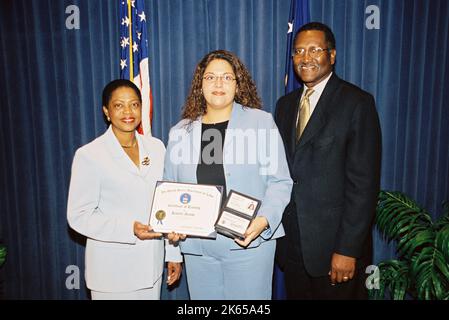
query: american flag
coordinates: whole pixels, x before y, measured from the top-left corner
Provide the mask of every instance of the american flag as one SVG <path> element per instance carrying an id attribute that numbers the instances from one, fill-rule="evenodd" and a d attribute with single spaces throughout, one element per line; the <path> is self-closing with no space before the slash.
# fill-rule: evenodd
<path id="1" fill-rule="evenodd" d="M 294 43 L 294 36 L 301 26 L 309 22 L 309 0 L 291 0 L 290 11 L 288 24 L 287 45 L 286 59 L 285 80 L 285 92 L 286 94 L 300 87 L 301 85 L 296 76 L 295 76 L 292 58 L 292 50 Z"/>
<path id="2" fill-rule="evenodd" d="M 147 33 L 146 22 L 146 18 L 143 0 L 120 0 L 120 45 L 121 49 L 120 58 L 120 79 L 128 79 L 134 82 L 140 90 L 142 95 L 142 121 L 138 132 L 145 135 L 151 135 L 152 102 L 152 98 L 149 75 L 149 62 Z"/>

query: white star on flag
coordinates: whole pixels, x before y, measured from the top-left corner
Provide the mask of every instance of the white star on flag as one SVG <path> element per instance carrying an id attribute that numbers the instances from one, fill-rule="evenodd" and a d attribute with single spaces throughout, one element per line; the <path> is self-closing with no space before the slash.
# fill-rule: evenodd
<path id="1" fill-rule="evenodd" d="M 139 21 L 143 22 L 141 21 L 146 21 L 146 17 L 144 11 L 142 11 L 142 13 L 137 16 L 139 16 L 141 20 Z"/>
<path id="2" fill-rule="evenodd" d="M 121 24 L 124 25 L 126 24 L 127 28 L 129 26 L 130 22 L 129 18 L 127 17 L 126 17 L 123 19 L 122 20 Z"/>
<path id="3" fill-rule="evenodd" d="M 292 22 L 288 22 L 288 33 L 287 31 L 288 34 L 293 32 L 293 23 Z"/>
<path id="4" fill-rule="evenodd" d="M 138 39 L 140 40 L 141 38 L 141 34 L 143 33 L 137 32 Z"/>
<path id="5" fill-rule="evenodd" d="M 126 67 L 127 67 L 126 60 L 124 60 L 120 59 L 120 66 L 122 70 Z"/>
<path id="6" fill-rule="evenodd" d="M 133 52 L 139 51 L 138 50 L 138 46 L 136 42 L 134 42 L 133 45 Z"/>
<path id="7" fill-rule="evenodd" d="M 127 46 L 129 45 L 129 38 L 127 38 L 123 37 L 121 41 L 121 46 L 123 49 Z"/>
<path id="8" fill-rule="evenodd" d="M 135 0 L 131 0 L 131 6 L 134 7 L 135 7 Z"/>

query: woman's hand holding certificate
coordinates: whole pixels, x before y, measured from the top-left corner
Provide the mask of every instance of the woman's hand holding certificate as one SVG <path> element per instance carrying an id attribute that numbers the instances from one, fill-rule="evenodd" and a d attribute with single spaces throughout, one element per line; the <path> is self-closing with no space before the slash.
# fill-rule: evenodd
<path id="1" fill-rule="evenodd" d="M 162 237 L 162 233 L 153 232 L 153 230 L 151 226 L 147 225 L 145 225 L 135 220 L 134 225 L 134 232 L 135 236 L 141 240 L 157 239 L 158 238 Z"/>
<path id="2" fill-rule="evenodd" d="M 236 243 L 243 247 L 246 247 L 264 231 L 268 226 L 268 222 L 266 218 L 261 216 L 257 216 L 251 223 L 246 231 L 244 235 L 246 237 L 242 240 L 241 240 L 237 238 L 234 239 Z"/>
<path id="3" fill-rule="evenodd" d="M 167 238 L 171 244 L 175 244 L 181 240 L 184 240 L 186 238 L 186 234 L 179 234 L 174 232 L 170 232 L 172 233 L 167 234 Z"/>

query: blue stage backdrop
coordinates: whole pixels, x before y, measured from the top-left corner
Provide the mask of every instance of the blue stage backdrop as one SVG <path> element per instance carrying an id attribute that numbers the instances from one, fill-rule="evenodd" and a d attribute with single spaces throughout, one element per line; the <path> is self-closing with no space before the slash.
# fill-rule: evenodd
<path id="1" fill-rule="evenodd" d="M 104 84 L 119 76 L 119 1 L 1 0 L 0 5 L 0 138 L 1 186 L 0 241 L 7 245 L 9 252 L 7 262 L 0 270 L 0 295 L 8 299 L 84 299 L 89 296 L 83 281 L 84 263 L 84 239 L 69 229 L 66 222 L 66 205 L 71 163 L 75 150 L 103 132 L 105 128 L 101 111 L 101 92 Z M 337 74 L 375 95 L 383 132 L 382 188 L 405 192 L 431 211 L 435 217 L 439 214 L 441 201 L 449 197 L 449 110 L 447 106 L 449 75 L 446 71 L 449 65 L 449 2 L 444 0 L 334 0 L 309 0 L 311 20 L 326 22 L 334 29 L 337 42 Z M 149 42 L 150 76 L 154 101 L 153 134 L 166 142 L 169 128 L 178 121 L 196 63 L 208 51 L 221 48 L 236 52 L 249 68 L 256 82 L 266 110 L 273 112 L 277 98 L 284 94 L 284 76 L 287 32 L 290 0 L 145 0 Z M 393 256 L 394 250 L 376 237 L 376 261 Z M 69 276 L 78 268 L 80 272 L 80 287 L 72 289 Z M 72 24 L 79 9 L 79 29 L 66 28 Z M 368 29 L 377 23 L 372 15 L 377 10 L 380 18 L 378 29 Z"/>

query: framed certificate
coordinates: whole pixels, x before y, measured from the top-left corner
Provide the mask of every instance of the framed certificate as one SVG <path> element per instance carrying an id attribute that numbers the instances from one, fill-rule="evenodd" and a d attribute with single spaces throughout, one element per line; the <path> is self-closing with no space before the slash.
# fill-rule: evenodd
<path id="1" fill-rule="evenodd" d="M 244 239 L 244 234 L 252 220 L 254 219 L 261 204 L 260 200 L 254 198 L 232 190 L 230 190 L 229 195 L 226 201 L 225 205 L 222 209 L 215 225 L 215 230 L 219 233 L 229 237 Z"/>
<path id="2" fill-rule="evenodd" d="M 179 183 L 164 181 L 158 181 L 155 190 L 149 223 L 155 232 L 167 233 L 174 232 L 187 235 L 212 238 L 216 238 L 216 232 L 214 226 L 220 211 L 223 187 L 221 186 Z"/>

